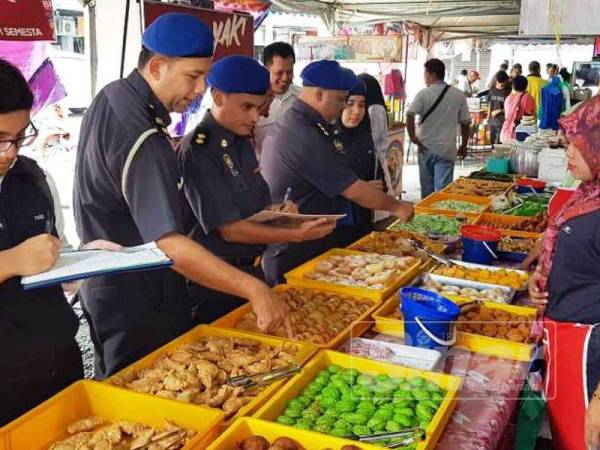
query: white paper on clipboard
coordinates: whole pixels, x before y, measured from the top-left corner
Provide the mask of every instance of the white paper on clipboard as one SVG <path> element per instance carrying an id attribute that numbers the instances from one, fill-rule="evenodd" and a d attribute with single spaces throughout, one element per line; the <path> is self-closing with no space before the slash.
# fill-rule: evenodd
<path id="1" fill-rule="evenodd" d="M 297 214 L 267 210 L 263 210 L 246 219 L 251 222 L 264 223 L 275 221 L 280 222 L 289 222 L 290 224 L 323 218 L 330 220 L 338 220 L 344 218 L 347 214 L 335 214 L 331 215 L 315 214 Z"/>

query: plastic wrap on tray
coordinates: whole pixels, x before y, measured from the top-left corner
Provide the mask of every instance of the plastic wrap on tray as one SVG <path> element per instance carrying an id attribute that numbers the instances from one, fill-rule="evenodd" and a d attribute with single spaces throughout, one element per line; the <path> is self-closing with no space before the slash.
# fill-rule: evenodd
<path id="1" fill-rule="evenodd" d="M 434 370 L 434 369 L 441 357 L 441 353 L 435 350 L 426 349 L 399 344 L 387 343 L 368 339 L 358 338 L 354 338 L 344 344 L 340 350 L 341 351 L 355 356 L 359 356 L 375 360 L 388 362 L 408 367 L 424 370 Z"/>

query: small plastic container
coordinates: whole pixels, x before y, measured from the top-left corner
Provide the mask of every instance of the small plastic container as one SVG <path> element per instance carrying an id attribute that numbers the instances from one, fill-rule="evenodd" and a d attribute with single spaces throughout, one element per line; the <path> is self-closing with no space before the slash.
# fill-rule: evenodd
<path id="1" fill-rule="evenodd" d="M 496 158 L 487 160 L 486 169 L 488 172 L 497 173 L 508 174 L 510 170 L 510 159 L 494 159 Z"/>
<path id="2" fill-rule="evenodd" d="M 539 180 L 528 178 L 522 178 L 517 181 L 517 192 L 521 194 L 526 193 L 532 193 L 532 191 L 536 193 L 540 193 L 544 192 L 546 186 L 546 182 Z"/>
<path id="3" fill-rule="evenodd" d="M 461 228 L 462 241 L 463 245 L 462 256 L 463 261 L 479 264 L 489 265 L 496 256 L 496 251 L 498 244 L 501 239 L 501 233 L 495 228 L 476 225 L 463 225 Z"/>

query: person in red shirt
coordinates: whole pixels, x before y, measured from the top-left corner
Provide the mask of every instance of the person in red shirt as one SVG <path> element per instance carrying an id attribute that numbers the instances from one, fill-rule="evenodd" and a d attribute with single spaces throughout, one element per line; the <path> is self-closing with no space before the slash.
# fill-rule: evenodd
<path id="1" fill-rule="evenodd" d="M 510 140 L 515 138 L 515 131 L 516 127 L 524 116 L 536 116 L 536 107 L 534 99 L 530 94 L 526 92 L 528 83 L 527 78 L 519 75 L 513 79 L 512 84 L 513 92 L 505 99 L 504 108 L 505 117 L 500 136 L 500 141 L 505 144 Z"/>

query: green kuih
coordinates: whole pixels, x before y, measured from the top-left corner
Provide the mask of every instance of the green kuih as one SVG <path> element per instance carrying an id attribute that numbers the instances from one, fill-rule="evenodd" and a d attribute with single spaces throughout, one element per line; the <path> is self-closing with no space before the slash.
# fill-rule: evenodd
<path id="1" fill-rule="evenodd" d="M 293 426 L 296 422 L 295 420 L 289 417 L 282 415 L 277 418 L 277 422 L 284 425 Z"/>

